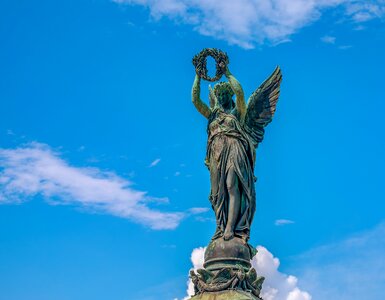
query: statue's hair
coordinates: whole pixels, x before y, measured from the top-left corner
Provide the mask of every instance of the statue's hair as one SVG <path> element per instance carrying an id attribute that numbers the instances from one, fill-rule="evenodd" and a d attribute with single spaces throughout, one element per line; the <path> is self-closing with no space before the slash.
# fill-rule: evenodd
<path id="1" fill-rule="evenodd" d="M 231 97 L 235 94 L 234 93 L 229 83 L 227 82 L 220 82 L 216 84 L 215 84 L 214 88 L 214 92 L 215 96 L 218 96 L 218 93 L 223 90 L 229 93 Z"/>

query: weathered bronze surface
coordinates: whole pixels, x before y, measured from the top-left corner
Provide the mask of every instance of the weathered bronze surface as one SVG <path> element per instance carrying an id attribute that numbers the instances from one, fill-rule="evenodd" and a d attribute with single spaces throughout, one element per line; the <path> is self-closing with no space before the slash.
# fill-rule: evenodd
<path id="1" fill-rule="evenodd" d="M 236 290 L 225 290 L 227 291 L 216 292 L 214 293 L 208 292 L 201 294 L 198 295 L 190 299 L 193 300 L 259 300 L 260 298 L 255 297 L 251 294 L 247 292 Z"/>
<path id="2" fill-rule="evenodd" d="M 208 135 L 206 158 L 205 162 L 210 172 L 211 188 L 209 199 L 216 216 L 216 230 L 212 239 L 206 250 L 204 268 L 189 274 L 195 286 L 195 294 L 200 295 L 232 289 L 247 291 L 255 297 L 246 299 L 258 299 L 264 278 L 257 276 L 256 272 L 250 265 L 250 261 L 256 253 L 256 249 L 249 245 L 250 230 L 256 208 L 255 179 L 254 173 L 256 150 L 264 135 L 264 128 L 272 119 L 275 112 L 282 78 L 281 70 L 278 66 L 269 78 L 263 82 L 259 88 L 253 92 L 246 105 L 243 90 L 239 82 L 230 72 L 228 66 L 229 60 L 227 54 L 217 49 L 205 49 L 193 58 L 196 74 L 192 90 L 192 101 L 197 109 L 208 121 L 207 131 Z M 227 82 L 218 82 L 209 92 L 210 106 L 206 105 L 200 98 L 200 84 L 201 78 L 211 81 L 218 80 L 223 74 L 227 78 Z M 207 56 L 212 56 L 216 61 L 217 70 L 215 78 L 207 77 L 206 60 Z M 195 298 L 193 299 L 212 299 L 210 298 Z M 237 298 L 222 298 L 226 299 L 239 299 Z"/>

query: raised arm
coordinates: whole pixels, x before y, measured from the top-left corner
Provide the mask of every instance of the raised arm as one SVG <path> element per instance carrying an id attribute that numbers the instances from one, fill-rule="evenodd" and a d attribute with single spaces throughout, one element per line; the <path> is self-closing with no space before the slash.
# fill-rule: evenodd
<path id="1" fill-rule="evenodd" d="M 196 74 L 192 89 L 192 101 L 196 108 L 204 117 L 209 118 L 211 111 L 209 107 L 201 100 L 200 95 L 200 77 L 197 75 Z"/>
<path id="2" fill-rule="evenodd" d="M 226 68 L 226 70 L 225 74 L 230 84 L 232 89 L 234 92 L 236 96 L 236 108 L 239 114 L 241 120 L 243 120 L 245 116 L 247 107 L 246 108 L 246 103 L 244 97 L 244 93 L 242 88 L 239 82 L 230 72 L 228 68 Z"/>

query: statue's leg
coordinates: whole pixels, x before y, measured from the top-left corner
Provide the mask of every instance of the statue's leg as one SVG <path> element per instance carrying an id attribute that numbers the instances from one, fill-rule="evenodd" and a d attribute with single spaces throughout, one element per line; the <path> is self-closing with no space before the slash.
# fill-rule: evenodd
<path id="1" fill-rule="evenodd" d="M 214 161 L 210 165 L 210 175 L 211 187 L 210 196 L 209 198 L 213 209 L 215 214 L 217 227 L 215 232 L 214 237 L 215 238 L 222 235 L 223 231 L 223 228 L 221 231 L 221 227 L 220 225 L 222 222 L 222 220 L 219 220 L 219 214 L 217 204 L 218 199 L 219 183 L 219 171 Z"/>
<path id="2" fill-rule="evenodd" d="M 213 162 L 210 166 L 210 177 L 211 189 L 210 196 L 212 197 L 216 197 L 218 193 L 219 183 L 219 172 L 217 167 Z"/>
<path id="3" fill-rule="evenodd" d="M 240 209 L 241 201 L 241 197 L 239 187 L 239 182 L 238 177 L 236 173 L 233 168 L 230 168 L 228 172 L 226 180 L 226 184 L 229 196 L 229 203 L 228 210 L 227 223 L 224 235 L 224 240 L 229 240 L 233 238 L 234 234 L 234 230 L 239 213 Z"/>

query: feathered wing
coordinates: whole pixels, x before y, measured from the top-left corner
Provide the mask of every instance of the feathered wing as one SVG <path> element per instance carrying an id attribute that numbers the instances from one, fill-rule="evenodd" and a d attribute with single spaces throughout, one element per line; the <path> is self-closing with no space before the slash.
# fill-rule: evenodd
<path id="1" fill-rule="evenodd" d="M 271 76 L 262 83 L 258 89 L 253 92 L 248 101 L 248 105 L 244 121 L 244 128 L 249 135 L 255 147 L 263 140 L 264 132 L 264 127 L 271 122 L 274 114 L 276 110 L 276 106 L 280 91 L 280 85 L 282 78 L 281 70 L 278 65 Z"/>

